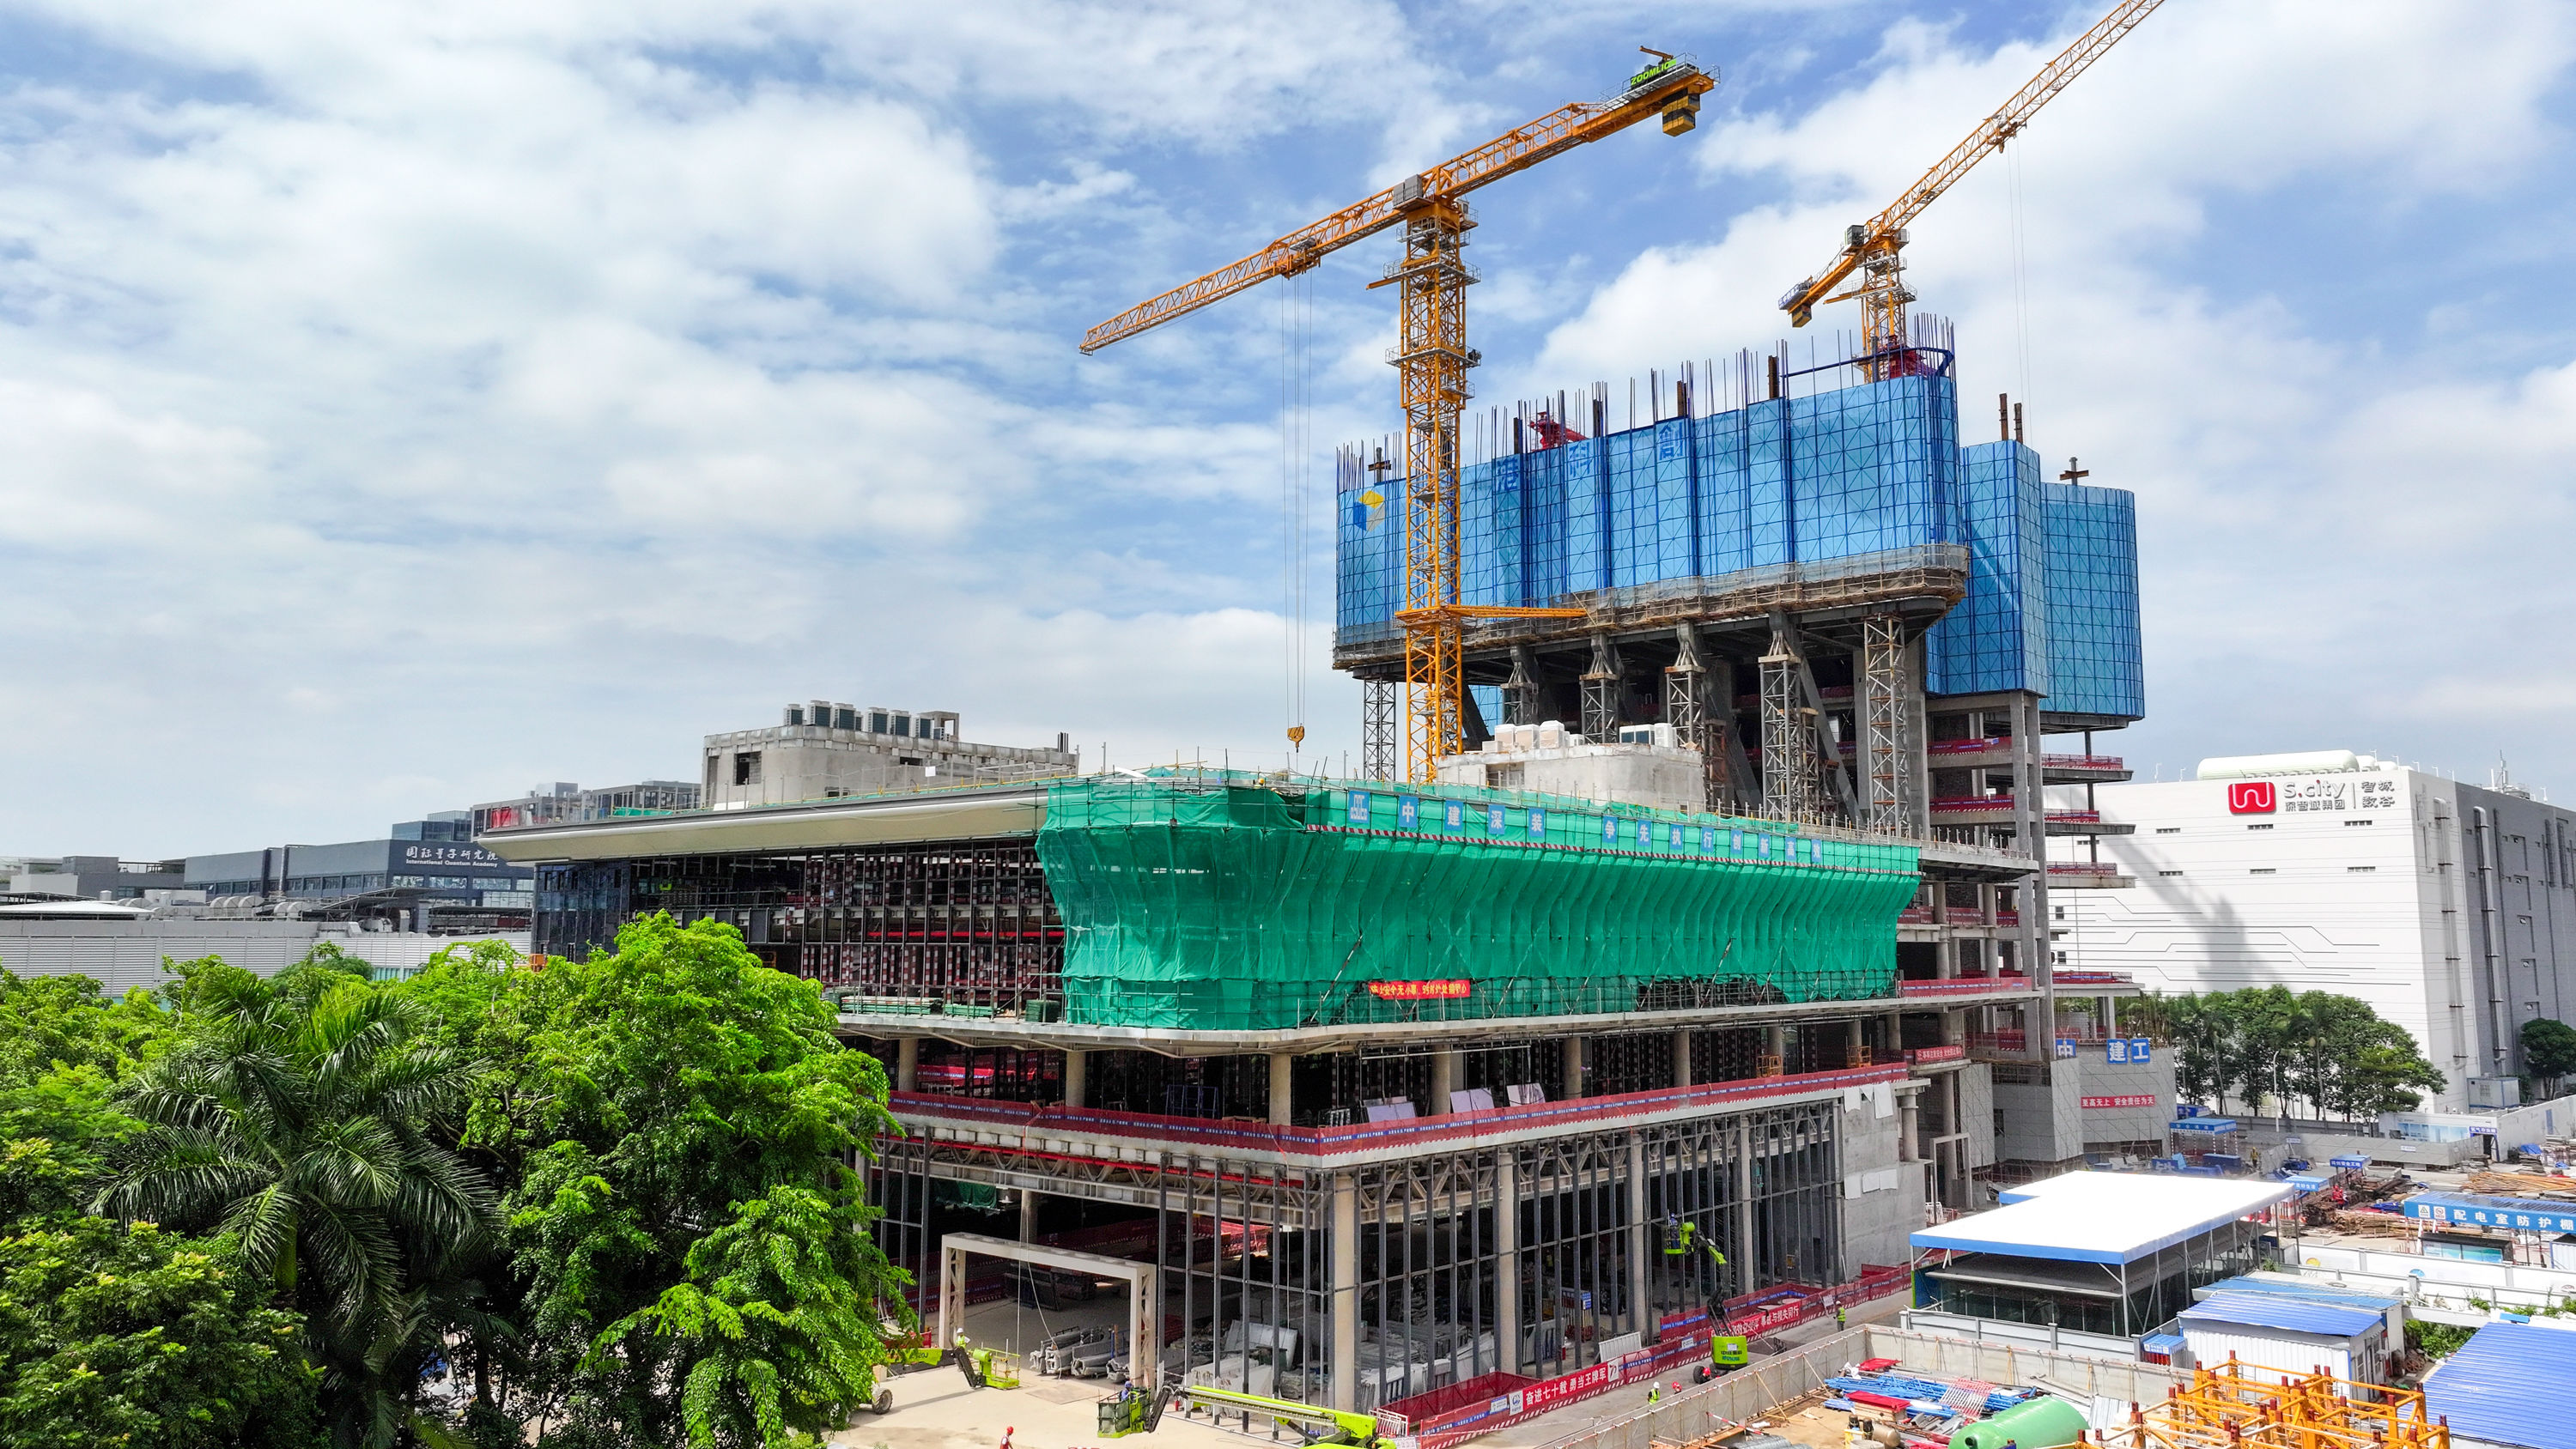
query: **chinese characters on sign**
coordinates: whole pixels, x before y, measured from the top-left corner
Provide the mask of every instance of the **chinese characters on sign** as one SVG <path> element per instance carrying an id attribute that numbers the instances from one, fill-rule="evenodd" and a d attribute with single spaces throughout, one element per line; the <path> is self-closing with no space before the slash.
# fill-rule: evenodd
<path id="1" fill-rule="evenodd" d="M 2126 1094 L 2106 1096 L 2085 1096 L 2080 1098 L 2080 1107 L 2086 1109 L 2142 1107 L 2151 1107 L 2157 1104 L 2157 1097 L 2152 1094 Z"/>
<path id="2" fill-rule="evenodd" d="M 1442 979 L 1411 981 L 1371 981 L 1366 987 L 1373 996 L 1385 1000 L 1461 999 L 1470 996 L 1472 983 L 1465 979 Z"/>

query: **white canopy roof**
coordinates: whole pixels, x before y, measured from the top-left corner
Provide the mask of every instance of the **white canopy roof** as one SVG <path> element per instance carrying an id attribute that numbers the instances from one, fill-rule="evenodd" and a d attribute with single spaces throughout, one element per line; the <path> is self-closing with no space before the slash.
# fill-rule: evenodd
<path id="1" fill-rule="evenodd" d="M 2114 1264 L 2133 1261 L 2290 1198 L 2294 1189 L 2282 1182 L 2079 1171 L 2012 1189 L 2004 1206 L 1911 1234 L 1915 1248 L 1992 1253 L 2017 1257 Z"/>

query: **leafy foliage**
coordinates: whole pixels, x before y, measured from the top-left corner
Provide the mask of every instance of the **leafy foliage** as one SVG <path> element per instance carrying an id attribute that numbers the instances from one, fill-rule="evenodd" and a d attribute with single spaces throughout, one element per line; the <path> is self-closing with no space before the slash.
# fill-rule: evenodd
<path id="1" fill-rule="evenodd" d="M 2536 1018 L 2523 1024 L 2520 1036 L 2526 1070 L 2555 1087 L 2560 1080 L 2576 1071 L 2576 1029 L 2563 1022 L 2549 1018 Z"/>
<path id="2" fill-rule="evenodd" d="M 24 1449 L 121 1444 L 132 1446 L 227 1445 L 291 1446 L 318 1442 L 312 1372 L 302 1363 L 296 1315 L 260 1305 L 257 1281 L 232 1270 L 223 1247 L 167 1235 L 149 1223 L 126 1228 L 96 1217 L 70 1217 L 52 1226 L 26 1227 L 0 1239 L 0 1441 Z"/>
<path id="3" fill-rule="evenodd" d="M 181 1032 L 167 1052 L 117 1088 L 113 1099 L 146 1126 L 124 1149 L 118 1173 L 98 1195 L 98 1209 L 128 1220 L 154 1220 L 222 1230 L 237 1241 L 245 1269 L 272 1284 L 276 1300 L 305 1314 L 307 1350 L 326 1368 L 337 1442 L 390 1445 L 404 1432 L 424 1361 L 435 1356 L 446 1323 L 422 1317 L 425 1304 L 453 1290 L 454 1269 L 496 1227 L 491 1187 L 435 1134 L 441 1122 L 460 1122 L 474 1072 L 450 1050 L 418 1039 L 431 1018 L 424 1007 L 327 961 L 305 963 L 267 981 L 239 969 L 210 965 L 189 975 L 181 992 Z"/>
<path id="4" fill-rule="evenodd" d="M 629 924 L 615 954 L 496 973 L 488 962 L 450 961 L 405 986 L 452 1011 L 478 1005 L 472 1048 L 495 1065 L 477 1093 L 467 1143 L 507 1167 L 507 1233 L 529 1349 L 515 1364 L 515 1388 L 529 1406 L 565 1422 L 564 1438 L 779 1444 L 787 1431 L 830 1423 L 868 1397 L 880 1309 L 901 1281 L 874 1244 L 862 1181 L 843 1164 L 886 1126 L 884 1073 L 872 1058 L 840 1047 L 817 986 L 765 967 L 730 926 L 657 916 Z"/>
<path id="5" fill-rule="evenodd" d="M 170 986 L 111 1002 L 86 979 L 0 977 L 0 1442 L 9 1444 L 515 1446 L 808 1445 L 872 1398 L 881 1324 L 901 1314 L 901 1276 L 880 1255 L 855 1161 L 890 1123 L 878 1064 L 840 1046 L 816 987 L 764 967 L 731 928 L 656 918 L 631 925 L 615 954 L 535 968 L 496 942 L 449 949 L 411 982 L 374 983 L 364 962 L 324 949 L 269 981 L 212 958 L 175 964 Z M 472 1384 L 443 1404 L 426 1388 L 444 1373 Z"/>
<path id="6" fill-rule="evenodd" d="M 2267 1101 L 2284 1110 L 2304 1101 L 2313 1116 L 2352 1119 L 2419 1106 L 2423 1090 L 2440 1090 L 2446 1079 L 2422 1057 L 2412 1036 L 2356 998 L 2318 991 L 2296 993 L 2276 986 L 2221 993 L 2159 998 L 2153 1010 L 2175 1052 L 2177 1088 L 2182 1097 L 2224 1108 L 2232 1095 L 2251 1109 Z"/>

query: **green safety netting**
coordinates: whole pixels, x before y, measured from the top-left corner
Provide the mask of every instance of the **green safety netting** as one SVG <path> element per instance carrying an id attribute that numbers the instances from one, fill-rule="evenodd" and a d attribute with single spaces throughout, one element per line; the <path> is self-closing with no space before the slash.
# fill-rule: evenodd
<path id="1" fill-rule="evenodd" d="M 1917 889 L 1917 852 L 1909 846 L 1814 836 L 1772 823 L 1454 787 L 1362 789 L 1205 771 L 1126 779 L 1091 778 L 1052 786 L 1036 847 L 1064 924 L 1067 1019 L 1080 1022 L 1209 1030 L 1269 1029 L 1341 1022 L 1609 1012 L 1697 1005 L 1861 999 L 1893 994 L 1895 919 Z"/>

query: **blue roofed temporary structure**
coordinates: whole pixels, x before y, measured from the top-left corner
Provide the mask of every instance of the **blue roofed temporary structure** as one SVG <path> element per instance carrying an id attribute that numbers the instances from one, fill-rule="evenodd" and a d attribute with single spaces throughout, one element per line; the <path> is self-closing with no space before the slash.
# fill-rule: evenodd
<path id="1" fill-rule="evenodd" d="M 2227 1324 L 2335 1337 L 2351 1337 L 2385 1324 L 2384 1314 L 2358 1307 L 2272 1294 L 2232 1292 L 2214 1294 L 2179 1315 L 2186 1322 Z"/>
<path id="2" fill-rule="evenodd" d="M 2447 1421 L 2455 1445 L 2465 1442 L 2523 1449 L 2576 1449 L 2576 1416 L 2563 1411 L 2576 1377 L 2576 1332 L 2511 1323 L 2493 1323 L 2480 1328 L 2462 1348 L 2434 1368 L 2423 1382 L 2429 1412 Z"/>

